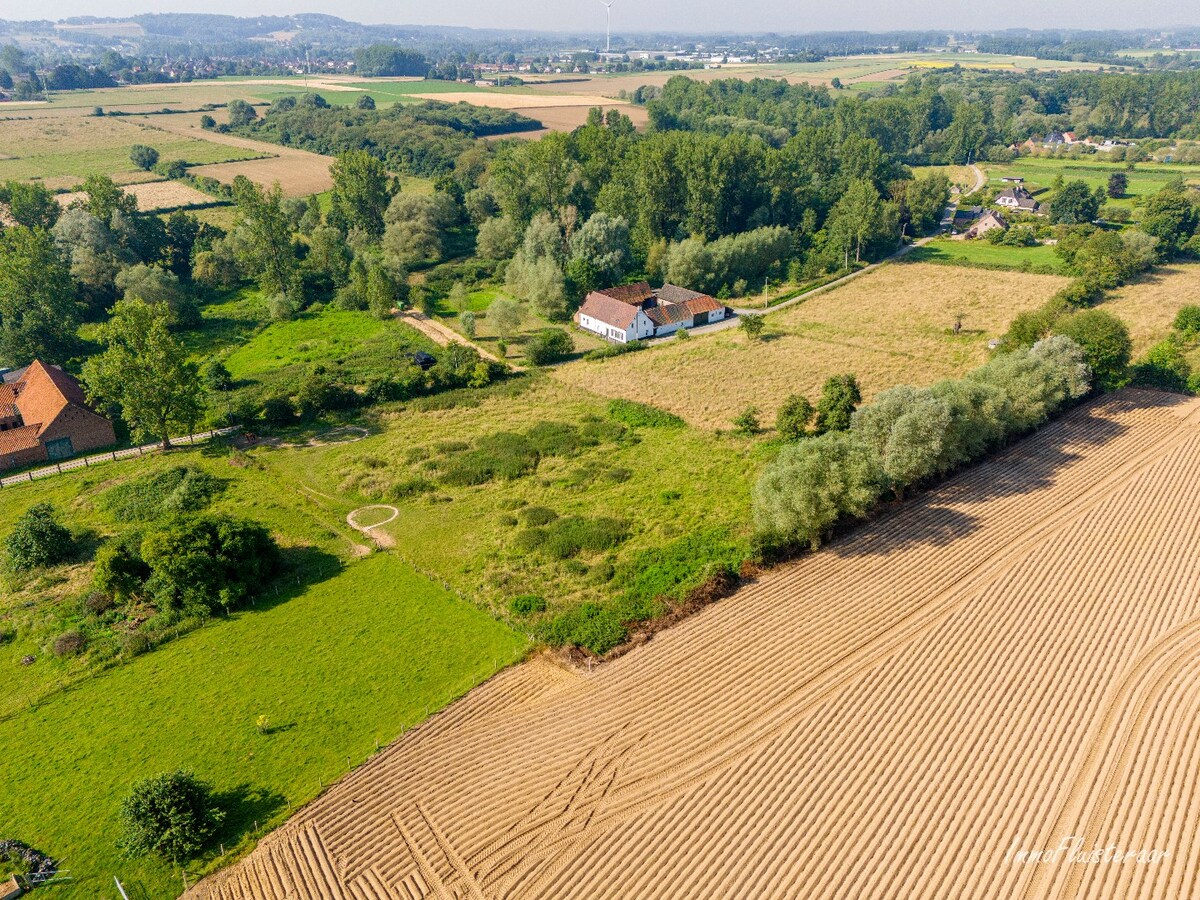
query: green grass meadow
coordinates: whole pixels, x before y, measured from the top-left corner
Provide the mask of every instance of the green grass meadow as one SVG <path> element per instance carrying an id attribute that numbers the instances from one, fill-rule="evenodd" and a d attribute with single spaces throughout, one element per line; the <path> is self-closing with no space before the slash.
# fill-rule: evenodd
<path id="1" fill-rule="evenodd" d="M 247 850 L 254 840 L 254 824 L 269 829 L 331 782 L 385 743 L 525 653 L 526 639 L 496 619 L 447 593 L 391 554 L 379 553 L 349 564 L 342 572 L 265 608 L 243 611 L 59 694 L 28 711 L 0 721 L 0 819 L 7 835 L 15 836 L 63 861 L 74 881 L 47 891 L 48 896 L 77 898 L 110 896 L 114 876 L 146 897 L 174 896 L 183 888 L 178 871 L 158 862 L 125 859 L 117 848 L 119 800 L 134 780 L 182 765 L 213 783 L 231 810 L 220 837 L 230 855 Z M 212 853 L 192 866 L 192 876 L 219 863 Z M 255 721 L 267 715 L 270 733 L 260 734 Z"/>
<path id="2" fill-rule="evenodd" d="M 1053 245 L 1040 245 L 1029 247 L 1016 247 L 992 244 L 985 240 L 961 240 L 939 239 L 912 250 L 906 258 L 911 261 L 973 266 L 983 268 L 1006 269 L 1043 274 L 1065 274 L 1064 262 L 1056 255 Z"/>
<path id="3" fill-rule="evenodd" d="M 1025 179 L 1025 187 L 1041 201 L 1049 199 L 1049 190 L 1056 177 L 1060 175 L 1065 181 L 1082 180 L 1091 188 L 1106 187 L 1111 174 L 1121 172 L 1128 177 L 1128 186 L 1125 196 L 1105 201 L 1118 206 L 1132 207 L 1136 200 L 1143 199 L 1158 192 L 1172 180 L 1181 177 L 1190 183 L 1200 183 L 1200 166 L 1168 163 L 1138 162 L 1130 170 L 1125 162 L 1105 162 L 1102 154 L 1078 159 L 1027 157 L 1017 159 L 1009 163 L 981 163 L 989 179 L 989 186 L 996 188 L 1003 187 L 1002 177 L 1020 177 Z"/>

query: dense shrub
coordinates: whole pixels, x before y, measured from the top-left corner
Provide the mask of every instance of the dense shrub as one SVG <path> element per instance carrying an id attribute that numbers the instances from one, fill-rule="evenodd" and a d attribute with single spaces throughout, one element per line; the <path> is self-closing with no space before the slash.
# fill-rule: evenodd
<path id="1" fill-rule="evenodd" d="M 139 594 L 151 571 L 141 556 L 141 532 L 130 530 L 103 545 L 96 554 L 93 576 L 93 585 L 100 594 L 118 602 L 123 602 Z"/>
<path id="2" fill-rule="evenodd" d="M 141 477 L 110 489 L 101 497 L 99 505 L 116 520 L 144 522 L 156 520 L 172 514 L 196 512 L 207 507 L 223 487 L 220 479 L 194 466 L 185 465 L 173 467 L 155 474 Z"/>
<path id="3" fill-rule="evenodd" d="M 717 573 L 733 574 L 747 554 L 746 548 L 733 538 L 726 529 L 715 528 L 690 532 L 661 545 L 648 547 L 617 568 L 614 574 L 614 583 L 622 590 L 617 603 L 622 622 L 641 621 L 658 613 L 658 601 L 682 599 L 687 593 Z"/>
<path id="4" fill-rule="evenodd" d="M 522 595 L 512 599 L 509 604 L 509 608 L 512 613 L 516 615 L 531 615 L 544 611 L 547 606 L 546 601 L 542 597 L 535 595 Z"/>
<path id="5" fill-rule="evenodd" d="M 87 643 L 85 636 L 79 630 L 70 630 L 60 635 L 54 640 L 52 649 L 55 656 L 60 657 L 76 656 L 83 652 Z"/>
<path id="6" fill-rule="evenodd" d="M 52 504 L 43 502 L 31 507 L 16 522 L 13 529 L 5 539 L 5 550 L 8 567 L 13 571 L 20 572 L 57 564 L 68 560 L 73 551 L 73 543 L 70 531 L 60 523 L 56 509 Z"/>
<path id="7" fill-rule="evenodd" d="M 608 406 L 608 416 L 631 427 L 680 428 L 686 425 L 683 419 L 673 414 L 650 405 L 629 400 L 617 399 L 611 401 Z"/>
<path id="8" fill-rule="evenodd" d="M 1200 336 L 1200 305 L 1184 305 L 1178 312 L 1173 322 L 1173 329 L 1178 332 L 1184 340 L 1194 340 Z"/>
<path id="9" fill-rule="evenodd" d="M 586 649 L 598 655 L 605 653 L 625 640 L 627 633 L 624 627 L 614 613 L 594 603 L 584 603 L 553 618 L 541 631 L 543 638 L 552 645 L 572 645 Z"/>
<path id="10" fill-rule="evenodd" d="M 141 545 L 141 555 L 151 573 L 144 588 L 161 608 L 199 614 L 231 609 L 258 590 L 278 571 L 280 559 L 278 550 L 268 531 L 259 524 L 223 516 L 208 515 L 179 520 L 147 534 Z"/>
<path id="11" fill-rule="evenodd" d="M 823 385 L 821 395 L 815 408 L 814 429 L 818 434 L 833 431 L 843 431 L 849 428 L 851 416 L 857 405 L 862 400 L 861 393 L 856 377 L 852 374 L 830 376 Z"/>
<path id="12" fill-rule="evenodd" d="M 634 340 L 622 344 L 618 343 L 608 344 L 603 347 L 590 350 L 583 355 L 583 359 L 589 361 L 596 361 L 646 349 L 647 345 L 643 341 Z M 681 330 L 676 334 L 683 335 L 687 334 L 686 330 Z"/>
<path id="13" fill-rule="evenodd" d="M 1127 380 L 1127 370 L 1132 350 L 1132 342 L 1126 326 L 1116 317 L 1097 308 L 1078 312 L 1060 319 L 1054 326 L 1055 333 L 1068 337 L 1082 348 L 1097 385 L 1101 390 L 1113 390 L 1123 385 Z"/>
<path id="14" fill-rule="evenodd" d="M 1171 391 L 1184 392 L 1188 391 L 1191 368 L 1179 344 L 1173 340 L 1167 340 L 1154 345 L 1131 369 L 1131 381 L 1135 384 Z"/>
<path id="15" fill-rule="evenodd" d="M 176 770 L 142 780 L 134 784 L 128 796 L 122 801 L 120 812 L 122 831 L 120 846 L 130 856 L 156 855 L 177 864 L 191 859 L 211 841 L 224 818 L 224 812 L 215 804 L 210 786 L 185 770 Z"/>
<path id="16" fill-rule="evenodd" d="M 807 399 L 800 395 L 790 395 L 781 406 L 776 419 L 776 431 L 780 438 L 789 441 L 795 441 L 807 435 L 810 424 L 815 414 L 815 409 Z"/>
<path id="17" fill-rule="evenodd" d="M 557 328 L 547 328 L 539 331 L 528 340 L 525 350 L 525 356 L 531 364 L 539 366 L 548 365 L 566 359 L 574 350 L 574 344 L 570 335 L 564 330 Z"/>

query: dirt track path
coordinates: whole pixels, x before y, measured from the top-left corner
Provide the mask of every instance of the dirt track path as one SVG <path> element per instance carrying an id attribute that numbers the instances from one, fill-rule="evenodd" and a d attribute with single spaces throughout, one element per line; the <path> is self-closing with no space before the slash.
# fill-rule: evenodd
<path id="1" fill-rule="evenodd" d="M 515 371 L 523 371 L 522 367 L 500 358 L 464 336 L 417 310 L 405 310 L 394 313 L 394 317 L 420 331 L 440 346 L 448 346 L 451 342 L 462 344 L 475 350 L 481 357 L 507 365 Z"/>

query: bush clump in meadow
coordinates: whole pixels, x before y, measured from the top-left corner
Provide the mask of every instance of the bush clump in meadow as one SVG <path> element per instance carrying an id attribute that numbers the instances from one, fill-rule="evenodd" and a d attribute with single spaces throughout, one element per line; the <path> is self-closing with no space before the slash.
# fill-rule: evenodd
<path id="1" fill-rule="evenodd" d="M 477 439 L 472 449 L 448 452 L 435 466 L 443 483 L 460 486 L 480 485 L 495 480 L 514 480 L 533 473 L 543 457 L 570 457 L 585 447 L 596 446 L 605 441 L 619 439 L 624 431 L 614 429 L 611 423 L 585 423 L 583 428 L 561 422 L 540 422 L 523 433 L 499 432 Z"/>
<path id="2" fill-rule="evenodd" d="M 537 468 L 539 456 L 534 444 L 524 435 L 511 432 L 498 432 L 479 439 L 474 449 L 451 455 L 440 466 L 440 479 L 447 484 L 461 486 L 479 485 L 494 480 L 515 480 L 531 473 Z"/>
<path id="3" fill-rule="evenodd" d="M 142 532 L 135 530 L 130 530 L 103 545 L 96 553 L 93 575 L 93 585 L 99 594 L 117 603 L 123 603 L 139 594 L 151 572 L 141 554 Z"/>
<path id="4" fill-rule="evenodd" d="M 531 337 L 526 344 L 525 353 L 527 360 L 533 365 L 540 366 L 549 365 L 566 359 L 574 350 L 574 344 L 570 335 L 565 331 L 559 328 L 547 328 L 540 331 Z"/>
<path id="5" fill-rule="evenodd" d="M 203 615 L 231 609 L 255 593 L 277 573 L 280 563 L 279 551 L 269 532 L 259 524 L 230 517 L 209 515 L 177 521 L 147 534 L 140 547 L 141 556 L 150 572 L 144 591 L 163 609 Z"/>
<path id="6" fill-rule="evenodd" d="M 528 528 L 517 535 L 517 547 L 524 551 L 540 550 L 551 558 L 564 560 L 582 553 L 597 553 L 616 548 L 629 537 L 629 525 L 626 521 L 605 517 L 589 518 L 573 516 L 556 519 L 547 525 Z"/>
<path id="7" fill-rule="evenodd" d="M 509 602 L 509 609 L 513 614 L 523 616 L 531 615 L 545 611 L 547 607 L 546 601 L 542 597 L 537 595 L 528 594 L 515 597 Z"/>
<path id="8" fill-rule="evenodd" d="M 631 427 L 664 428 L 683 428 L 686 424 L 683 419 L 673 414 L 644 403 L 622 399 L 616 399 L 609 402 L 608 415 L 613 419 Z"/>
<path id="9" fill-rule="evenodd" d="M 1132 384 L 1177 392 L 1187 392 L 1192 374 L 1190 365 L 1178 340 L 1168 339 L 1153 346 L 1131 368 L 1130 372 Z"/>
<path id="10" fill-rule="evenodd" d="M 129 794 L 122 802 L 120 810 L 122 833 L 119 843 L 127 855 L 137 857 L 154 855 L 176 864 L 192 859 L 211 842 L 224 818 L 224 813 L 214 800 L 211 787 L 187 771 L 180 769 L 141 780 L 134 784 Z"/>
<path id="11" fill-rule="evenodd" d="M 542 526 L 554 521 L 558 518 L 558 514 L 553 510 L 547 507 L 541 506 L 531 506 L 521 510 L 518 515 L 520 520 L 525 524 L 531 526 Z"/>
<path id="12" fill-rule="evenodd" d="M 5 540 L 4 545 L 7 565 L 12 572 L 23 572 L 58 564 L 67 561 L 73 552 L 74 544 L 70 531 L 60 522 L 56 508 L 51 503 L 43 502 L 28 509 L 17 521 Z"/>
<path id="13" fill-rule="evenodd" d="M 585 603 L 555 616 L 542 629 L 542 638 L 554 646 L 572 645 L 588 650 L 597 655 L 602 655 L 623 642 L 627 636 L 627 631 L 615 614 L 595 603 Z"/>
<path id="14" fill-rule="evenodd" d="M 72 629 L 60 635 L 54 640 L 52 648 L 54 655 L 61 658 L 80 655 L 86 648 L 87 644 L 86 637 L 78 630 Z"/>
<path id="15" fill-rule="evenodd" d="M 223 487 L 220 479 L 194 466 L 176 466 L 161 472 L 141 477 L 110 489 L 101 497 L 100 506 L 116 520 L 144 522 L 158 520 L 169 515 L 196 512 L 207 507 Z"/>

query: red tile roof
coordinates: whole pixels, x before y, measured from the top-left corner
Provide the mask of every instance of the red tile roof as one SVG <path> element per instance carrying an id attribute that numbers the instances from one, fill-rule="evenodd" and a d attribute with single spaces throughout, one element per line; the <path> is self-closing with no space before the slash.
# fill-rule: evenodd
<path id="1" fill-rule="evenodd" d="M 0 456 L 26 451 L 36 448 L 39 444 L 38 437 L 40 428 L 36 425 L 29 425 L 22 427 L 0 432 Z"/>
<path id="2" fill-rule="evenodd" d="M 627 330 L 634 320 L 640 310 L 639 306 L 614 298 L 605 292 L 595 291 L 587 295 L 576 316 L 585 315 L 622 330 Z"/>
<path id="3" fill-rule="evenodd" d="M 78 382 L 60 369 L 35 361 L 18 381 L 9 386 L 15 393 L 17 406 L 26 425 L 40 425 L 44 430 L 70 405 L 86 406 L 86 397 Z"/>
<path id="4" fill-rule="evenodd" d="M 643 281 L 631 284 L 615 286 L 594 292 L 628 304 L 639 305 L 645 301 L 654 298 L 654 293 L 648 282 Z"/>
<path id="5" fill-rule="evenodd" d="M 706 296 L 700 292 L 695 291 L 676 285 L 669 283 L 664 283 L 660 289 L 656 292 L 658 299 L 662 302 L 673 304 L 680 303 L 700 297 Z"/>

